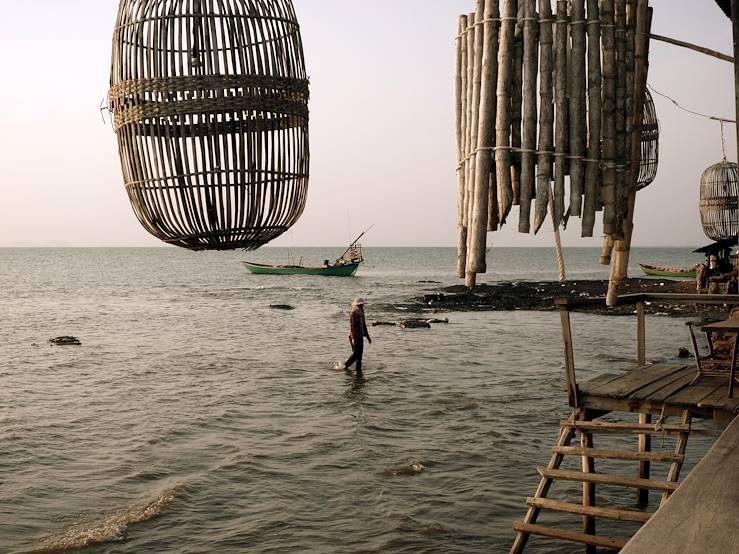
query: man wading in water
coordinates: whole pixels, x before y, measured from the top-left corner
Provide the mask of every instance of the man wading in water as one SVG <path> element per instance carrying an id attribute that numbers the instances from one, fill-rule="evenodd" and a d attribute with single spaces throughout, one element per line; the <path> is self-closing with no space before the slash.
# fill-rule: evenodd
<path id="1" fill-rule="evenodd" d="M 358 296 L 353 303 L 349 318 L 349 339 L 353 350 L 352 354 L 345 362 L 342 369 L 347 369 L 356 362 L 356 371 L 359 376 L 362 372 L 363 339 L 366 336 L 370 345 L 372 341 L 368 333 L 364 313 L 364 299 Z"/>

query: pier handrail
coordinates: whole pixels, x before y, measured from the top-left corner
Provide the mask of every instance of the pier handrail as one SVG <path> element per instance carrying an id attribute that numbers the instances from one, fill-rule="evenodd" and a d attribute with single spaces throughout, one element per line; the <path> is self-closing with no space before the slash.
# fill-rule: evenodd
<path id="1" fill-rule="evenodd" d="M 739 295 L 656 293 L 638 293 L 619 296 L 617 306 L 631 305 L 635 306 L 637 318 L 637 360 L 640 365 L 646 365 L 646 304 L 653 302 L 659 302 L 665 304 L 682 304 L 728 306 L 739 306 Z M 579 391 L 576 376 L 572 335 L 571 312 L 579 308 L 596 307 L 607 307 L 606 297 L 590 298 L 567 298 L 563 297 L 555 299 L 555 305 L 559 308 L 563 335 L 568 398 L 571 406 L 579 407 Z"/>

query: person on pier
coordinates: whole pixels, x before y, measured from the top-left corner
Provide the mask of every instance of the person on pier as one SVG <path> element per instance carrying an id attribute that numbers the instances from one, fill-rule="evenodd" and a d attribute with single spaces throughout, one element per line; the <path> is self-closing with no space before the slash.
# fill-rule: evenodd
<path id="1" fill-rule="evenodd" d="M 343 369 L 348 369 L 352 364 L 356 363 L 356 371 L 357 375 L 361 375 L 362 371 L 362 362 L 364 339 L 365 336 L 369 343 L 372 344 L 372 339 L 370 338 L 366 324 L 364 312 L 364 299 L 358 296 L 353 302 L 351 311 L 349 317 L 349 340 L 352 347 L 352 354 L 343 365 Z"/>

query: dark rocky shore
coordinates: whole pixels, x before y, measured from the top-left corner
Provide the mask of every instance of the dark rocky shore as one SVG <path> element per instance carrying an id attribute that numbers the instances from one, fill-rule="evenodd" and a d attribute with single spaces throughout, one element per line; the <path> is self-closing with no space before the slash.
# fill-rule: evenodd
<path id="1" fill-rule="evenodd" d="M 462 285 L 441 288 L 437 290 L 427 289 L 424 294 L 402 308 L 414 312 L 426 312 L 430 309 L 436 312 L 459 311 L 510 311 L 517 310 L 540 311 L 556 311 L 555 299 L 564 297 L 569 298 L 601 298 L 606 296 L 608 285 L 608 280 L 573 280 L 562 284 L 558 282 L 535 282 L 521 281 L 479 285 L 471 292 Z M 628 279 L 619 294 L 653 293 L 695 293 L 695 282 L 664 279 Z M 662 304 L 658 302 L 652 302 L 647 305 L 647 313 L 659 313 L 667 315 L 687 317 L 715 312 L 716 308 L 687 305 Z M 625 305 L 609 308 L 603 305 L 581 308 L 577 310 L 608 315 L 626 315 L 634 313 L 634 305 Z"/>

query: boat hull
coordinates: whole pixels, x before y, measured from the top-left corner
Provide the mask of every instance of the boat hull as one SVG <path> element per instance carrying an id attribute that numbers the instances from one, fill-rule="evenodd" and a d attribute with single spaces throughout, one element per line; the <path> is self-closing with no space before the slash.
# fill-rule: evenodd
<path id="1" fill-rule="evenodd" d="M 645 264 L 639 264 L 644 273 L 651 276 L 668 277 L 692 279 L 696 278 L 696 272 L 694 269 L 682 268 L 661 268 Z"/>
<path id="2" fill-rule="evenodd" d="M 325 276 L 346 277 L 353 276 L 359 267 L 359 263 L 349 263 L 337 266 L 321 267 L 307 267 L 297 266 L 293 267 L 285 266 L 274 266 L 243 261 L 242 262 L 251 273 L 258 274 L 281 275 L 312 275 Z"/>

